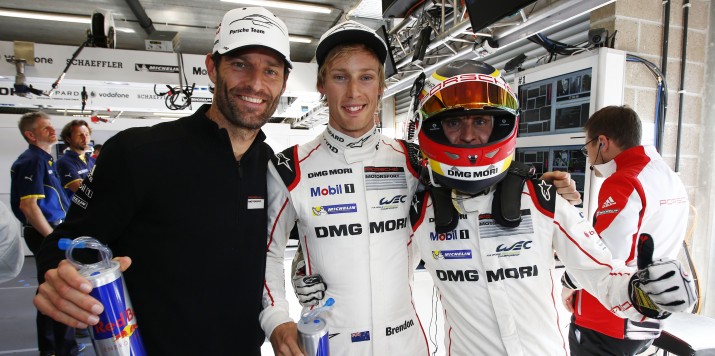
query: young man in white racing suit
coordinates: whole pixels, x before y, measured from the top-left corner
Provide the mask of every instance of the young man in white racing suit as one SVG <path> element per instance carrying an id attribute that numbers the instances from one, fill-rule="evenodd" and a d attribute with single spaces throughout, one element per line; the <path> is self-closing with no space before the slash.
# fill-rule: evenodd
<path id="1" fill-rule="evenodd" d="M 372 30 L 355 22 L 349 21 L 338 25 L 324 34 L 315 53 L 319 69 L 317 86 L 329 107 L 329 121 L 326 130 L 311 142 L 290 148 L 275 155 L 268 177 L 269 202 L 268 251 L 263 309 L 260 320 L 262 327 L 270 339 L 275 352 L 280 355 L 299 355 L 296 325 L 289 316 L 284 283 L 284 251 L 291 228 L 296 224 L 308 274 L 320 274 L 330 288 L 326 295 L 335 299 L 333 310 L 321 316 L 327 321 L 330 337 L 330 354 L 335 355 L 428 355 L 427 340 L 412 301 L 411 286 L 413 267 L 410 262 L 410 240 L 409 209 L 411 200 L 419 184 L 416 172 L 411 165 L 406 144 L 383 135 L 376 130 L 375 119 L 384 85 L 383 65 L 388 47 Z"/>
<path id="2" fill-rule="evenodd" d="M 568 355 L 567 336 L 558 325 L 559 281 L 554 276 L 554 251 L 583 288 L 588 290 L 618 316 L 642 319 L 642 307 L 629 293 L 639 288 L 646 293 L 661 291 L 660 286 L 677 286 L 675 291 L 650 297 L 659 306 L 684 298 L 691 304 L 692 282 L 678 273 L 672 278 L 649 284 L 633 275 L 636 271 L 613 259 L 584 215 L 557 194 L 552 182 L 529 179 L 528 166 L 512 161 L 518 125 L 518 110 L 516 97 L 496 69 L 485 63 L 466 60 L 453 62 L 437 70 L 428 80 L 420 96 L 419 114 L 422 121 L 419 142 L 433 186 L 430 192 L 418 193 L 411 212 L 414 235 L 412 240 L 439 290 L 445 313 L 445 345 L 448 355 Z M 647 270 L 652 278 L 662 273 L 660 266 Z M 444 209 L 453 211 L 445 217 L 435 216 Z M 666 266 L 680 272 L 678 264 Z M 675 311 L 682 308 L 662 306 Z"/>

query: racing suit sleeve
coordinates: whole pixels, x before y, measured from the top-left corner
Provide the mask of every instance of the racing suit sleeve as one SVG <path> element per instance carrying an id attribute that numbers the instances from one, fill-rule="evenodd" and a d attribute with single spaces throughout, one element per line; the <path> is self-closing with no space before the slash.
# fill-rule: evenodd
<path id="1" fill-rule="evenodd" d="M 632 275 L 636 272 L 635 268 L 628 267 L 620 260 L 614 260 L 610 252 L 603 243 L 589 222 L 581 212 L 561 197 L 557 195 L 555 202 L 553 221 L 553 247 L 569 274 L 570 278 L 575 279 L 576 283 L 593 295 L 608 309 L 621 318 L 627 318 L 640 321 L 645 317 L 632 306 L 629 294 L 629 285 Z"/>
<path id="2" fill-rule="evenodd" d="M 281 324 L 293 321 L 289 316 L 288 303 L 286 296 L 284 261 L 284 255 L 291 230 L 295 224 L 297 215 L 290 199 L 289 191 L 273 165 L 269 163 L 267 177 L 268 202 L 267 211 L 268 218 L 267 253 L 266 268 L 263 295 L 263 310 L 260 315 L 260 324 L 269 339 L 275 327 Z"/>
<path id="3" fill-rule="evenodd" d="M 633 181 L 621 176 L 611 176 L 603 182 L 599 192 L 598 207 L 594 215 L 594 228 L 599 234 L 603 242 L 609 249 L 614 257 L 623 260 L 630 264 L 635 255 L 636 239 L 641 219 L 639 215 L 643 208 L 643 202 L 641 197 L 642 189 L 638 190 Z"/>

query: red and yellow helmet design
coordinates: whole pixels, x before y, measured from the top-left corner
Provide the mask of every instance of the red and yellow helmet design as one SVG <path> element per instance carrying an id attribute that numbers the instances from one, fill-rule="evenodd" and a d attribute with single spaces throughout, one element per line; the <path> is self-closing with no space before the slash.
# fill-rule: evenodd
<path id="1" fill-rule="evenodd" d="M 518 123 L 518 102 L 516 96 L 508 84 L 501 76 L 500 72 L 488 64 L 473 60 L 458 60 L 450 63 L 436 70 L 425 82 L 424 88 L 420 94 L 418 112 L 422 122 L 418 136 L 421 150 L 426 162 L 432 182 L 468 193 L 477 193 L 500 181 L 505 175 L 514 155 Z M 448 116 L 492 115 L 494 119 L 492 132 L 487 143 L 476 145 L 463 145 L 450 143 L 444 133 L 440 121 Z"/>

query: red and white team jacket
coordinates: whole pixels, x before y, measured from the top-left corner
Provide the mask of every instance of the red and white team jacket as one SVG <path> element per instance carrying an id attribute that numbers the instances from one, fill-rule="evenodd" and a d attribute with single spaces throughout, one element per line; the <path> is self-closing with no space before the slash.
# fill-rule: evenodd
<path id="1" fill-rule="evenodd" d="M 568 355 L 567 329 L 560 328 L 557 304 L 561 303 L 560 297 L 561 285 L 555 274 L 554 252 L 583 287 L 591 291 L 609 305 L 614 313 L 624 317 L 643 318 L 631 305 L 628 295 L 629 280 L 635 269 L 627 267 L 620 261 L 612 260 L 610 253 L 582 213 L 557 194 L 555 188 L 549 182 L 528 180 L 523 188 L 521 198 L 522 221 L 517 228 L 505 228 L 496 223 L 492 216 L 492 203 L 494 192 L 472 197 L 456 196 L 461 215 L 456 228 L 448 233 L 436 233 L 431 197 L 425 193 L 418 193 L 411 216 L 414 231 L 413 242 L 439 290 L 445 314 L 445 344 L 447 355 Z"/>
<path id="2" fill-rule="evenodd" d="M 406 144 L 373 131 L 357 139 L 343 135 L 328 126 L 323 134 L 307 144 L 293 147 L 277 154 L 269 168 L 268 183 L 269 199 L 268 254 L 264 295 L 264 309 L 259 320 L 266 334 L 270 335 L 275 327 L 290 320 L 285 296 L 283 255 L 291 228 L 297 223 L 307 274 L 320 274 L 328 286 L 325 298 L 335 298 L 334 309 L 323 315 L 329 328 L 331 355 L 428 355 L 427 341 L 414 307 L 411 291 L 413 267 L 410 263 L 410 234 L 409 211 L 411 200 L 419 184 L 416 173 L 409 163 Z"/>
<path id="3" fill-rule="evenodd" d="M 676 259 L 682 245 L 686 231 L 689 205 L 687 193 L 681 180 L 668 166 L 653 146 L 638 146 L 623 151 L 612 160 L 604 164 L 593 166 L 605 179 L 599 192 L 597 209 L 594 216 L 594 226 L 605 244 L 611 251 L 614 257 L 625 260 L 628 266 L 636 266 L 637 261 L 636 240 L 641 233 L 647 233 L 652 236 L 654 243 L 653 259 L 664 258 Z M 651 339 L 660 335 L 659 321 L 655 320 L 639 323 L 616 317 L 605 308 L 590 294 L 580 291 L 577 297 L 575 309 L 575 321 L 577 325 L 594 330 L 612 337 L 622 339 Z"/>

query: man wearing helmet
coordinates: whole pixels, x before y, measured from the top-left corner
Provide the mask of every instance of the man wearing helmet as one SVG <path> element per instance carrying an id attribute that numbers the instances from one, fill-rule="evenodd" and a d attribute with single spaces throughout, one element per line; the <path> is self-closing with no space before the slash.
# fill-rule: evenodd
<path id="1" fill-rule="evenodd" d="M 568 355 L 567 336 L 558 325 L 558 281 L 554 277 L 554 250 L 580 286 L 595 296 L 616 315 L 641 320 L 643 316 L 662 317 L 669 311 L 680 311 L 694 301 L 692 280 L 682 276 L 678 261 L 668 265 L 675 276 L 658 281 L 650 281 L 619 261 L 615 261 L 583 214 L 557 194 L 551 182 L 530 179 L 528 167 L 513 161 L 518 120 L 517 100 L 508 85 L 494 68 L 482 62 L 466 60 L 453 62 L 437 70 L 427 81 L 421 94 L 418 114 L 421 120 L 420 144 L 432 188 L 416 195 L 410 212 L 414 233 L 412 240 L 439 290 L 445 313 L 445 343 L 451 355 Z M 663 274 L 662 266 L 654 264 L 645 270 L 654 279 Z M 640 295 L 656 304 L 656 310 L 649 310 L 642 301 L 632 297 L 631 293 Z M 673 292 L 647 296 L 651 291 L 667 289 L 671 286 L 676 287 Z M 680 301 L 678 306 L 667 306 L 672 301 Z"/>
<path id="2" fill-rule="evenodd" d="M 317 86 L 329 108 L 329 121 L 325 131 L 311 142 L 277 153 L 269 167 L 268 189 L 271 193 L 268 204 L 269 224 L 268 253 L 261 324 L 277 355 L 298 355 L 296 324 L 290 318 L 285 297 L 284 251 L 291 228 L 297 224 L 307 274 L 320 274 L 330 288 L 326 295 L 335 299 L 334 309 L 322 316 L 327 322 L 330 335 L 330 350 L 332 355 L 429 355 L 426 338 L 412 302 L 411 290 L 412 270 L 409 255 L 410 245 L 409 208 L 411 199 L 419 184 L 416 172 L 410 164 L 406 143 L 381 135 L 375 128 L 375 119 L 384 85 L 383 65 L 387 52 L 386 43 L 370 29 L 356 22 L 350 21 L 335 26 L 323 35 L 315 53 L 319 70 Z"/>

